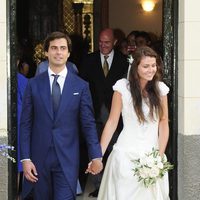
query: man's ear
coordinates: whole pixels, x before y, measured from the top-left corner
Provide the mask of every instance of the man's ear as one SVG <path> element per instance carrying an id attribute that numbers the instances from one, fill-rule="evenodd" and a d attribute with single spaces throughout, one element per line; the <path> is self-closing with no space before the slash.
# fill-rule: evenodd
<path id="1" fill-rule="evenodd" d="M 45 55 L 48 59 L 48 52 L 45 51 Z"/>
<path id="2" fill-rule="evenodd" d="M 69 53 L 67 58 L 71 57 L 70 56 L 70 51 Z"/>

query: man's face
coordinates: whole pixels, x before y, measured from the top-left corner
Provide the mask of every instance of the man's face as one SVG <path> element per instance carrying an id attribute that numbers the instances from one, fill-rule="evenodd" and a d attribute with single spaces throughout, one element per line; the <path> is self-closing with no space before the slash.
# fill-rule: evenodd
<path id="1" fill-rule="evenodd" d="M 58 39 L 56 39 L 50 42 L 49 49 L 48 47 L 48 52 L 45 52 L 45 54 L 48 58 L 50 67 L 65 67 L 65 65 L 70 54 L 67 43 L 66 39 L 62 38 Z"/>
<path id="2" fill-rule="evenodd" d="M 111 31 L 105 31 L 101 33 L 99 39 L 99 48 L 100 52 L 104 55 L 108 55 L 112 50 L 116 42 L 113 35 Z"/>

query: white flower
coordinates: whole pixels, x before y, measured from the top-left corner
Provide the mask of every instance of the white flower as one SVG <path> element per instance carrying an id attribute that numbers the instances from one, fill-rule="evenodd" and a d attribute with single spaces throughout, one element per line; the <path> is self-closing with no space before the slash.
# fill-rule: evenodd
<path id="1" fill-rule="evenodd" d="M 140 158 L 140 165 L 146 165 L 147 163 L 147 157 L 144 157 Z"/>
<path id="2" fill-rule="evenodd" d="M 159 170 L 161 169 L 157 168 L 159 167 L 153 166 L 150 170 L 149 176 L 152 177 L 157 177 L 159 174 Z"/>
<path id="3" fill-rule="evenodd" d="M 131 64 L 132 64 L 134 60 L 131 54 L 129 54 L 127 59 L 130 65 Z"/>
<path id="4" fill-rule="evenodd" d="M 167 160 L 167 158 L 165 154 L 162 158 L 159 154 L 159 151 L 153 148 L 152 151 L 152 152 L 145 154 L 145 156 L 141 158 L 134 160 L 133 159 L 134 165 L 134 169 L 133 167 L 134 175 L 138 177 L 138 181 L 141 181 L 144 185 L 145 187 L 149 187 L 154 184 L 155 184 L 157 180 L 163 177 L 169 170 L 173 169 L 173 165 L 170 164 Z"/>
<path id="5" fill-rule="evenodd" d="M 146 158 L 146 165 L 151 168 L 152 167 L 154 166 L 154 158 L 151 156 L 147 157 Z"/>
<path id="6" fill-rule="evenodd" d="M 157 163 L 157 165 L 159 169 L 163 169 L 164 166 L 162 162 L 158 162 L 160 163 Z"/>
<path id="7" fill-rule="evenodd" d="M 144 168 L 146 167 L 142 168 L 139 170 L 139 172 L 140 176 L 145 179 L 146 178 L 148 177 L 150 172 L 149 168 Z"/>
<path id="8" fill-rule="evenodd" d="M 156 158 L 157 163 L 158 162 L 161 162 L 162 160 L 161 156 L 158 155 Z"/>

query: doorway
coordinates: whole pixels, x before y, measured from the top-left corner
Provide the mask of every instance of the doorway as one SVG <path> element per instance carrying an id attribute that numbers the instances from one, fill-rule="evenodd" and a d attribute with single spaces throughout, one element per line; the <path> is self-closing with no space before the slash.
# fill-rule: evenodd
<path id="1" fill-rule="evenodd" d="M 170 0 L 163 0 L 162 8 L 163 14 L 163 21 L 162 25 L 163 33 L 163 60 L 165 68 L 164 69 L 164 79 L 168 86 L 170 86 L 169 106 L 170 114 L 170 140 L 167 153 L 170 161 L 175 165 L 174 169 L 170 174 L 170 195 L 172 200 L 178 199 L 177 196 L 177 137 L 178 127 L 177 110 L 178 106 L 177 97 L 177 69 L 177 57 L 177 53 L 178 15 L 178 2 Z M 30 9 L 26 9 L 31 1 L 24 1 L 20 8 L 17 8 L 19 0 L 8 0 L 7 3 L 8 23 L 7 26 L 8 30 L 7 41 L 10 57 L 10 75 L 11 79 L 9 80 L 8 89 L 8 108 L 9 106 L 8 115 L 8 135 L 9 143 L 17 147 L 17 125 L 16 112 L 17 114 L 16 105 L 16 69 L 16 58 L 17 60 L 16 52 L 18 47 L 17 45 L 18 37 L 17 32 L 22 35 L 27 33 L 27 27 L 19 24 L 17 20 L 21 22 L 25 21 L 24 23 L 28 24 L 27 19 L 23 19 L 19 17 L 17 13 L 17 9 L 24 9 L 27 16 Z M 13 167 L 13 165 L 9 164 L 9 191 L 8 198 L 11 200 L 15 199 L 17 190 L 17 169 Z M 98 13 L 94 13 L 94 18 L 96 15 L 96 20 L 100 20 L 99 16 L 101 16 L 98 12 L 100 9 L 107 13 L 108 9 L 103 9 L 102 5 L 108 6 L 108 0 L 103 0 L 104 3 L 100 4 L 98 0 L 94 1 L 94 12 L 96 11 Z M 103 27 L 99 27 L 95 22 L 94 28 L 94 32 Z M 107 24 L 109 19 L 101 19 L 104 20 L 101 24 Z M 40 2 L 40 0 L 37 0 L 33 2 Z M 52 27 L 57 26 L 55 23 Z M 59 16 L 57 16 L 58 20 L 59 22 Z"/>

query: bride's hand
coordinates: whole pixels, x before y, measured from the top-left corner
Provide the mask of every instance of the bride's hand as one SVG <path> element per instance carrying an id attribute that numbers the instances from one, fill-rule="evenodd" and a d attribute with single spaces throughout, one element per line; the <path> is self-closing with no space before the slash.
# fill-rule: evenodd
<path id="1" fill-rule="evenodd" d="M 92 160 L 88 165 L 88 169 L 87 167 L 86 173 L 90 173 L 94 175 L 100 173 L 101 172 L 103 168 L 103 164 L 101 160 L 102 159 L 96 159 Z"/>
<path id="2" fill-rule="evenodd" d="M 92 163 L 93 162 L 89 162 L 88 165 L 88 166 L 85 172 L 87 175 L 87 173 L 91 173 L 91 167 L 90 167 Z"/>

